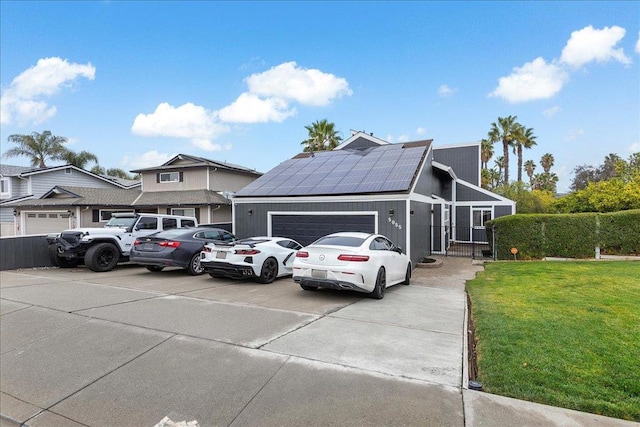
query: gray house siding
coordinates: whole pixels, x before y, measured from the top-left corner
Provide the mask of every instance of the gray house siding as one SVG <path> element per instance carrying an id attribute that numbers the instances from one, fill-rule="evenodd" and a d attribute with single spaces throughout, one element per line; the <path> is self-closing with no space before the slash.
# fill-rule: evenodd
<path id="1" fill-rule="evenodd" d="M 480 185 L 479 179 L 480 175 L 480 156 L 479 145 L 469 145 L 469 146 L 434 148 L 433 153 L 433 160 L 440 163 L 451 167 L 458 178 L 476 185 Z"/>
<path id="2" fill-rule="evenodd" d="M 312 213 L 347 212 L 378 212 L 378 233 L 385 235 L 401 247 L 406 248 L 406 200 L 393 201 L 349 202 L 294 202 L 278 203 L 263 202 L 259 203 L 243 202 L 239 200 L 234 200 L 235 207 L 234 232 L 240 238 L 253 236 L 268 235 L 269 212 L 307 212 Z M 393 216 L 388 215 L 391 209 L 395 210 Z"/>
<path id="3" fill-rule="evenodd" d="M 49 171 L 45 173 L 30 175 L 31 185 L 31 193 L 35 197 L 39 197 L 51 190 L 53 182 L 58 186 L 93 187 L 94 188 L 114 188 L 113 184 L 93 177 L 73 169 L 71 169 L 71 173 L 66 173 L 64 169 L 54 171 Z"/>
<path id="4" fill-rule="evenodd" d="M 494 218 L 497 218 L 503 216 L 511 215 L 516 213 L 512 211 L 512 207 L 510 206 L 495 206 L 494 213 Z"/>
<path id="5" fill-rule="evenodd" d="M 471 222 L 471 207 L 467 206 L 457 206 L 456 209 L 456 223 L 454 233 L 455 231 L 455 240 L 462 241 L 470 241 L 471 235 L 470 236 Z"/>
<path id="6" fill-rule="evenodd" d="M 457 183 L 456 186 L 456 194 L 458 202 L 476 202 L 489 201 L 493 202 L 500 201 L 500 199 L 496 197 L 493 197 L 487 194 L 464 185 Z"/>
<path id="7" fill-rule="evenodd" d="M 431 226 L 431 213 L 432 205 L 427 203 L 412 201 L 410 203 L 410 211 L 414 212 L 410 215 L 411 237 L 410 250 L 411 262 L 414 267 L 420 260 L 431 253 L 431 244 L 432 234 Z"/>

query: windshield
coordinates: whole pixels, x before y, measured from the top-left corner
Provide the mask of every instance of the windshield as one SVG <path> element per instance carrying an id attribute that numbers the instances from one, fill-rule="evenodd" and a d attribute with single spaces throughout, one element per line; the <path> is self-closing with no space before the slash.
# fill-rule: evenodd
<path id="1" fill-rule="evenodd" d="M 109 227 L 128 228 L 132 226 L 136 219 L 136 217 L 111 217 L 105 226 L 105 227 Z"/>

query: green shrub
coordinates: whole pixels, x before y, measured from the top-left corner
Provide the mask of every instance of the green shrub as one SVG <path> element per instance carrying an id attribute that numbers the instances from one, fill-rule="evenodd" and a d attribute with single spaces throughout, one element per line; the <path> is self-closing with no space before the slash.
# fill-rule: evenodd
<path id="1" fill-rule="evenodd" d="M 490 221 L 486 224 L 490 244 L 498 246 L 492 249 L 498 259 L 513 259 L 511 248 L 518 248 L 517 259 L 540 259 L 546 257 L 591 258 L 595 256 L 596 247 L 600 247 L 602 253 L 618 255 L 640 254 L 640 210 L 633 210 L 612 213 L 552 214 L 533 214 L 506 216 Z"/>

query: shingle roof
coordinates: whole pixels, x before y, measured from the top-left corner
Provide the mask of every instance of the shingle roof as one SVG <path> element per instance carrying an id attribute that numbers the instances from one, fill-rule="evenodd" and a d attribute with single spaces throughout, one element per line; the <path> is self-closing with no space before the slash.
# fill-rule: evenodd
<path id="1" fill-rule="evenodd" d="M 33 168 L 32 167 L 16 166 L 12 165 L 0 164 L 0 173 L 1 175 L 6 177 L 11 176 L 16 176 L 23 172 L 32 170 Z"/>
<path id="2" fill-rule="evenodd" d="M 214 191 L 207 190 L 174 191 L 143 192 L 139 198 L 134 204 L 134 206 L 149 205 L 173 205 L 171 206 L 182 205 L 225 204 L 231 204 L 228 200 L 218 193 Z"/>
<path id="3" fill-rule="evenodd" d="M 169 170 L 199 167 L 214 167 L 222 169 L 237 171 L 248 173 L 255 175 L 263 175 L 254 169 L 252 169 L 242 166 L 226 162 L 221 162 L 191 155 L 179 154 L 162 165 L 154 167 L 132 170 L 133 173 L 141 173 L 147 171 Z M 189 164 L 185 163 L 173 164 L 178 160 L 186 160 L 193 162 Z"/>
<path id="4" fill-rule="evenodd" d="M 346 149 L 300 154 L 280 164 L 236 193 L 233 197 L 292 196 L 386 193 L 409 192 L 420 170 L 432 141 L 426 140 L 400 144 L 389 144 L 358 149 Z"/>

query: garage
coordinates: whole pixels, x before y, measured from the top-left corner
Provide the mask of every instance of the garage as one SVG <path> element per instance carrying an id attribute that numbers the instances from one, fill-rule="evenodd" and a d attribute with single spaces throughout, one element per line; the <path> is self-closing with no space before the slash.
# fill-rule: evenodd
<path id="1" fill-rule="evenodd" d="M 320 237 L 336 232 L 355 231 L 371 233 L 376 233 L 376 213 L 357 214 L 347 213 L 331 213 L 321 214 L 316 212 L 312 214 L 294 214 L 277 212 L 269 213 L 270 221 L 270 235 L 275 236 L 285 236 L 293 239 L 304 245 L 308 245 Z"/>
<path id="2" fill-rule="evenodd" d="M 60 231 L 71 228 L 70 219 L 71 216 L 69 212 L 65 211 L 59 212 L 23 212 L 25 234 L 31 235 L 36 234 L 44 234 L 60 232 Z"/>

